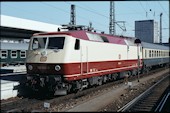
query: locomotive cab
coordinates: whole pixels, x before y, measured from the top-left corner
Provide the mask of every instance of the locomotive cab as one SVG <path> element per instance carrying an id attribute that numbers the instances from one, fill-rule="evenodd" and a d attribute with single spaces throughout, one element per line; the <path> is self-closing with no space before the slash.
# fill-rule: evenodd
<path id="1" fill-rule="evenodd" d="M 56 34 L 58 35 L 39 35 L 31 37 L 31 38 L 28 51 L 27 54 L 26 62 L 27 72 L 27 81 L 29 85 L 27 86 L 32 86 L 29 84 L 34 84 L 35 91 L 37 86 L 37 89 L 42 89 L 38 87 L 46 88 L 46 90 L 49 90 L 58 95 L 59 90 L 62 90 L 62 96 L 63 94 L 63 89 L 65 94 L 66 92 L 66 84 L 62 81 L 64 81 L 64 75 L 67 73 L 65 68 L 67 68 L 67 65 L 64 64 L 69 60 L 67 56 L 70 54 L 69 49 L 74 49 L 74 47 L 72 47 L 72 43 L 75 43 L 76 42 L 74 38 L 70 38 L 70 36 L 66 35 L 62 35 Z M 30 88 L 33 89 L 33 87 Z"/>

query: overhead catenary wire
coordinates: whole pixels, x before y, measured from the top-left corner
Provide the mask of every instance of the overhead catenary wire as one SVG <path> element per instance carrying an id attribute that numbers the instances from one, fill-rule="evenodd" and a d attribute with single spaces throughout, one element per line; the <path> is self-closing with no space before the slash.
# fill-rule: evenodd
<path id="1" fill-rule="evenodd" d="M 78 5 L 76 5 L 79 8 L 83 9 L 82 9 L 90 12 L 94 14 L 100 15 L 98 15 L 106 18 L 110 18 L 102 14 L 99 13 L 96 13 L 96 11 L 90 10 L 91 8 L 88 9 Z M 64 1 L 65 3 L 70 5 L 71 3 Z M 79 16 L 80 18 L 85 20 L 85 18 L 81 16 Z M 143 8 L 147 12 L 146 9 L 143 7 L 143 5 L 141 4 L 142 7 L 143 7 Z M 128 26 L 133 27 L 128 23 Z M 63 10 L 65 12 L 69 14 L 70 13 Z M 108 28 L 109 26 L 104 25 L 106 27 Z M 54 6 L 51 5 L 52 7 L 57 8 Z M 101 25 L 101 23 L 98 23 L 99 25 Z M 97 22 L 94 22 L 94 23 L 97 23 Z M 103 31 L 103 30 L 100 30 L 100 31 Z M 136 13 L 134 13 L 135 15 Z M 119 14 L 117 14 L 118 16 Z M 87 20 L 87 19 L 86 19 Z M 102 26 L 103 26 L 103 25 Z M 129 31 L 130 31 L 130 30 Z"/>
<path id="2" fill-rule="evenodd" d="M 33 15 L 37 17 L 38 16 L 42 18 L 42 17 L 46 19 L 46 20 L 53 21 L 54 24 L 54 19 L 56 23 L 56 19 L 53 18 L 53 14 L 52 16 L 48 16 L 44 13 L 39 13 L 39 11 L 35 12 L 37 11 L 26 10 L 26 8 L 21 10 L 21 8 L 19 7 L 13 6 L 14 7 L 16 8 L 12 8 L 18 10 L 19 10 L 23 12 L 28 12 L 29 15 Z M 106 19 L 109 18 L 109 15 L 106 15 L 106 13 L 97 12 L 97 11 L 93 9 L 88 6 L 89 7 L 84 6 L 84 5 L 82 6 L 78 4 L 78 6 L 76 5 L 79 9 L 83 9 L 84 10 L 92 13 Z M 84 15 L 77 15 L 78 19 L 79 18 L 85 22 L 90 21 L 94 23 L 93 25 L 96 25 L 96 23 L 99 27 L 99 29 L 97 30 L 102 29 L 109 28 L 109 25 L 105 24 L 106 23 L 102 24 L 102 22 L 93 21 L 89 20 L 92 18 L 88 18 L 85 16 L 84 18 Z M 54 12 L 50 12 L 50 13 L 54 13 L 58 14 L 57 11 L 60 11 L 65 13 L 66 14 L 70 14 L 70 11 L 66 10 L 61 7 L 58 7 L 54 4 L 56 3 L 50 4 L 50 2 L 44 2 L 44 7 L 45 5 L 52 8 L 53 7 L 55 9 Z M 132 7 L 128 7 L 128 9 L 133 9 L 133 11 L 129 13 L 125 13 L 127 12 L 120 14 L 118 11 L 115 15 L 119 16 L 122 15 L 129 15 L 130 19 L 131 17 L 131 15 L 139 15 L 144 16 L 144 12 L 142 15 L 141 12 L 141 11 L 134 10 L 134 8 Z M 131 28 L 133 28 L 133 24 L 129 24 L 131 23 L 130 21 L 126 21 L 126 26 L 128 26 L 126 31 L 132 31 Z M 143 7 L 144 11 L 146 11 L 146 6 L 145 8 L 143 4 L 142 4 L 144 2 L 140 1 L 142 3 L 140 4 L 138 4 L 142 6 L 140 7 Z M 165 24 L 168 22 L 167 21 L 163 21 L 163 26 L 165 27 L 169 24 Z M 71 3 L 72 2 L 68 2 L 62 1 L 64 2 L 65 2 L 65 3 L 70 5 Z M 148 3 L 148 7 L 152 6 L 156 6 L 154 5 L 149 5 Z M 168 13 L 165 10 L 165 6 L 164 9 L 163 14 L 164 12 Z M 159 17 L 158 12 L 156 17 Z M 105 31 L 107 30 L 99 30 L 101 31 Z M 159 6 L 162 8 L 161 6 L 162 4 Z M 43 3 L 42 0 L 41 3 Z M 118 31 L 120 31 L 119 29 Z M 164 7 L 164 4 L 163 5 Z M 12 7 L 11 5 L 10 6 Z M 108 8 L 109 10 L 109 7 Z"/>
<path id="3" fill-rule="evenodd" d="M 93 13 L 99 15 L 108 19 L 109 19 L 109 17 L 104 15 L 97 12 L 83 7 L 76 4 L 76 7 L 78 7 L 85 10 Z M 71 4 L 71 3 L 64 1 L 65 3 L 70 4 Z"/>
<path id="4" fill-rule="evenodd" d="M 57 7 L 50 4 L 45 3 L 45 4 L 44 3 L 45 2 L 40 2 L 43 3 L 44 5 L 46 5 L 50 7 L 52 7 L 56 9 L 59 9 L 64 12 L 68 14 L 69 14 L 71 13 L 62 9 L 58 8 Z M 89 18 L 86 18 L 79 15 L 77 15 L 78 17 L 82 19 L 87 21 Z M 109 27 L 106 25 L 102 24 L 95 21 L 96 22 L 92 22 L 102 26 Z M 102 31 L 104 30 L 94 29 L 98 31 Z M 70 3 L 69 4 L 70 6 Z M 76 6 L 77 8 L 77 5 Z"/>
<path id="5" fill-rule="evenodd" d="M 111 19 L 109 17 L 97 12 L 93 10 L 89 10 L 92 8 L 88 9 L 78 5 L 75 6 L 85 10 L 86 11 L 88 11 L 94 14 L 96 14 L 100 16 L 107 18 L 105 19 Z M 70 4 L 71 4 L 71 3 L 64 1 L 65 3 Z M 123 29 L 119 26 L 121 25 L 119 25 L 115 22 L 121 29 Z M 109 28 L 109 26 L 106 27 Z"/>
<path id="6" fill-rule="evenodd" d="M 168 14 L 165 10 L 164 8 L 158 0 L 158 3 L 163 10 L 164 12 L 167 16 L 169 18 Z"/>
<path id="7" fill-rule="evenodd" d="M 140 4 L 143 9 L 146 13 L 146 17 L 149 17 L 147 15 L 147 11 L 143 6 L 140 0 L 139 2 Z"/>

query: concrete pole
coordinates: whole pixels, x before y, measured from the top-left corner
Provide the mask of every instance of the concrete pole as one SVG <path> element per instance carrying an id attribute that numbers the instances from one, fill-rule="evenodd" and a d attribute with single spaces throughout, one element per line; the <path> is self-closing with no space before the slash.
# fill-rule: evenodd
<path id="1" fill-rule="evenodd" d="M 162 17 L 163 13 L 161 13 L 160 16 L 160 42 L 162 45 Z"/>
<path id="2" fill-rule="evenodd" d="M 140 64 L 139 53 L 139 44 L 137 44 L 137 49 L 138 61 L 138 83 L 139 81 L 139 70 L 140 66 L 139 68 Z"/>

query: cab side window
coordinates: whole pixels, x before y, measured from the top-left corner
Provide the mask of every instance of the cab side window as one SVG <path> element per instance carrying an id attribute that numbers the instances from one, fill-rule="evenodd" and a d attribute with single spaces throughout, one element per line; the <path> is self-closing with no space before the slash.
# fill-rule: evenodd
<path id="1" fill-rule="evenodd" d="M 80 40 L 78 39 L 76 39 L 75 44 L 74 50 L 75 48 L 75 50 L 79 50 L 80 48 Z"/>

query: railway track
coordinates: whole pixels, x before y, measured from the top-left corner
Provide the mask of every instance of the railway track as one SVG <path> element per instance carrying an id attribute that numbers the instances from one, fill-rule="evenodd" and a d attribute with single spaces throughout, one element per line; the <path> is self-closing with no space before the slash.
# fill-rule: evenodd
<path id="1" fill-rule="evenodd" d="M 160 99 L 162 95 L 168 87 L 169 85 L 169 80 L 170 76 L 168 73 L 167 76 L 162 78 L 162 79 L 157 82 L 147 90 L 134 99 L 118 110 L 118 112 L 132 112 L 136 111 L 134 112 L 143 111 L 155 111 L 156 107 L 158 109 L 157 107 L 159 103 Z"/>
<path id="2" fill-rule="evenodd" d="M 162 97 L 158 105 L 155 109 L 154 112 L 170 112 L 169 106 L 169 102 L 168 98 L 170 98 L 170 85 L 166 90 L 164 95 Z"/>
<path id="3" fill-rule="evenodd" d="M 122 79 L 117 81 L 106 83 L 108 84 L 104 84 L 100 86 L 89 88 L 80 92 L 74 93 L 69 94 L 65 96 L 61 96 L 55 97 L 51 99 L 46 99 L 42 100 L 32 99 L 25 98 L 18 101 L 11 102 L 7 104 L 4 103 L 3 105 L 1 102 L 1 111 L 6 112 L 28 112 L 33 111 L 31 112 L 38 111 L 44 111 L 48 110 L 44 107 L 44 102 L 48 103 L 50 106 L 50 107 L 54 105 L 58 105 L 58 104 L 66 102 L 71 99 L 75 99 L 80 98 L 88 94 L 96 92 L 100 90 L 105 89 L 109 87 L 123 83 L 124 82 Z M 160 71 L 164 69 L 165 68 L 160 68 L 160 69 L 149 71 L 151 72 L 147 74 L 147 76 Z M 137 76 L 134 76 L 128 79 L 130 80 L 128 81 L 137 80 Z M 145 74 L 141 74 L 140 76 L 141 78 L 144 77 Z"/>

